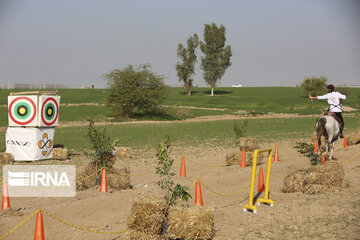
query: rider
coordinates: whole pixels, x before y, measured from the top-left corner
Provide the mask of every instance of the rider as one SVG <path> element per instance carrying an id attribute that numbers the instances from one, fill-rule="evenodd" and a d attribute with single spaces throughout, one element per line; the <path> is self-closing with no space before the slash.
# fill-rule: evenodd
<path id="1" fill-rule="evenodd" d="M 327 86 L 328 92 L 328 93 L 322 96 L 319 96 L 315 97 L 309 96 L 310 99 L 327 99 L 327 101 L 329 105 L 328 111 L 331 112 L 332 112 L 339 118 L 341 122 L 341 126 L 340 130 L 339 137 L 342 138 L 344 137 L 342 131 L 343 133 L 344 123 L 343 118 L 341 113 L 342 111 L 340 101 L 340 99 L 346 99 L 346 96 L 338 92 L 333 91 L 335 90 L 335 89 L 334 85 L 331 84 Z"/>

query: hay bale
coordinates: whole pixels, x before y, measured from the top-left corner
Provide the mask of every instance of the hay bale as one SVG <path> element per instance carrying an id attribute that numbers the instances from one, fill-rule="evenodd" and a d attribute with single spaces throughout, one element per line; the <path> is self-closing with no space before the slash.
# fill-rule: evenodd
<path id="1" fill-rule="evenodd" d="M 108 185 L 110 188 L 120 190 L 125 189 L 129 189 L 130 187 L 130 168 L 126 167 L 124 168 L 118 169 L 114 169 L 114 171 L 109 170 L 108 172 L 107 170 L 107 177 Z"/>
<path id="2" fill-rule="evenodd" d="M 360 142 L 360 128 L 357 129 L 357 130 L 348 137 L 347 138 L 347 143 L 350 147 L 352 145 L 359 144 Z"/>
<path id="3" fill-rule="evenodd" d="M 140 232 L 147 234 L 153 235 L 157 235 L 161 236 L 162 232 L 162 227 L 165 219 L 165 215 L 166 203 L 164 199 L 157 196 L 142 195 L 141 197 L 133 202 L 130 211 L 130 215 L 127 219 L 127 224 L 129 229 L 133 231 Z"/>
<path id="4" fill-rule="evenodd" d="M 182 239 L 186 240 L 197 239 L 211 239 L 214 235 L 214 209 L 207 207 L 200 207 L 195 205 L 190 207 L 180 206 L 173 206 L 169 209 L 168 220 L 167 224 L 168 224 L 167 234 L 168 238 L 173 239 Z"/>
<path id="5" fill-rule="evenodd" d="M 52 159 L 57 160 L 67 160 L 68 156 L 68 150 L 65 148 L 53 148 L 52 153 Z"/>
<path id="6" fill-rule="evenodd" d="M 248 138 L 242 137 L 244 138 L 240 138 L 239 143 L 239 149 L 241 152 L 244 148 L 246 152 L 251 152 L 257 149 L 259 149 L 259 144 L 257 140 L 252 138 Z"/>
<path id="7" fill-rule="evenodd" d="M 125 147 L 115 147 L 116 154 L 115 155 L 116 157 L 123 158 L 131 158 L 131 148 Z"/>
<path id="8" fill-rule="evenodd" d="M 85 168 L 84 172 L 80 174 L 77 174 L 76 181 L 76 189 L 79 190 L 84 190 L 89 188 L 95 186 L 96 182 L 97 175 L 98 174 L 93 174 L 97 170 L 96 166 L 91 161 Z M 93 175 L 91 177 L 87 177 L 91 175 L 92 173 Z"/>
<path id="9" fill-rule="evenodd" d="M 14 162 L 15 160 L 12 154 L 11 153 L 7 153 L 3 152 L 4 153 L 0 153 L 0 164 L 9 164 Z"/>
<path id="10" fill-rule="evenodd" d="M 243 153 L 230 153 L 232 154 L 227 154 L 225 157 L 225 162 L 227 166 L 234 165 L 240 165 L 242 154 Z M 252 166 L 253 160 L 253 152 L 247 152 L 245 157 L 246 161 L 246 166 Z M 257 165 L 260 165 L 264 163 L 264 158 L 263 154 L 259 154 L 257 158 Z"/>
<path id="11" fill-rule="evenodd" d="M 303 188 L 303 181 L 305 172 L 300 170 L 301 171 L 296 171 L 295 173 L 287 175 L 284 179 L 283 182 L 282 191 L 286 193 L 300 192 Z"/>
<path id="12" fill-rule="evenodd" d="M 344 172 L 342 163 L 335 161 L 327 162 L 327 163 L 297 171 L 289 175 L 284 178 L 283 183 L 282 191 L 287 193 L 294 192 L 302 192 L 306 194 L 315 194 L 338 190 L 345 186 L 344 181 Z"/>
<path id="13" fill-rule="evenodd" d="M 157 234 L 146 233 L 141 231 L 138 231 L 130 229 L 124 235 L 124 239 L 131 240 L 162 240 L 165 238 L 161 235 Z"/>
<path id="14" fill-rule="evenodd" d="M 0 164 L 10 164 L 14 162 L 15 160 L 12 154 L 10 153 L 8 153 L 0 152 Z"/>

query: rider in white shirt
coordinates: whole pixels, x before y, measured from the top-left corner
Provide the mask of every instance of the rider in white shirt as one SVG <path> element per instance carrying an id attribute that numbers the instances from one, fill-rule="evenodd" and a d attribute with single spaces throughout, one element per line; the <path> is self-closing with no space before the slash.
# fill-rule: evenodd
<path id="1" fill-rule="evenodd" d="M 344 123 L 343 118 L 341 113 L 342 111 L 340 101 L 340 99 L 346 99 L 346 96 L 338 92 L 335 92 L 334 89 L 335 89 L 334 85 L 331 84 L 327 86 L 328 92 L 327 94 L 321 96 L 313 97 L 309 96 L 310 99 L 327 99 L 328 104 L 329 102 L 329 106 L 328 110 L 329 112 L 333 112 L 340 120 L 342 124 L 341 123 L 341 127 L 339 135 L 342 139 L 343 138 L 343 134 L 342 132 L 344 127 Z"/>

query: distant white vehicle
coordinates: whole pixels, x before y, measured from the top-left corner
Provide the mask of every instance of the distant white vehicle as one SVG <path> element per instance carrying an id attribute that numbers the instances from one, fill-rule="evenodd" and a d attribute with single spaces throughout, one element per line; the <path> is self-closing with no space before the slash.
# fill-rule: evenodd
<path id="1" fill-rule="evenodd" d="M 242 85 L 240 84 L 235 84 L 230 86 L 234 88 L 236 87 L 239 88 L 237 87 L 242 87 Z"/>

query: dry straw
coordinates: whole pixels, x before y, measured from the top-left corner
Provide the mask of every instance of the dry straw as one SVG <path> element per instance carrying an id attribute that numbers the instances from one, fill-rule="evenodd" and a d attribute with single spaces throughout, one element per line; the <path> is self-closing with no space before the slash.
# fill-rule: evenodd
<path id="1" fill-rule="evenodd" d="M 114 172 L 111 171 L 107 171 L 108 174 L 107 175 L 108 185 L 110 188 L 120 190 L 125 189 L 129 189 L 130 187 L 130 168 L 128 167 L 124 167 L 126 168 L 116 169 L 115 167 Z"/>
<path id="2" fill-rule="evenodd" d="M 9 164 L 14 162 L 15 161 L 13 155 L 10 153 L 4 153 L 0 152 L 0 164 Z"/>
<path id="3" fill-rule="evenodd" d="M 242 154 L 237 153 L 233 153 L 231 154 L 227 154 L 225 158 L 225 161 L 227 166 L 234 165 L 240 165 Z M 252 166 L 253 160 L 253 152 L 247 152 L 246 155 L 246 166 Z M 257 160 L 257 165 L 259 165 L 263 164 L 263 162 L 264 158 L 262 154 L 259 154 Z"/>
<path id="4" fill-rule="evenodd" d="M 68 150 L 65 148 L 53 148 L 52 153 L 52 159 L 57 160 L 67 160 L 68 156 Z"/>
<path id="5" fill-rule="evenodd" d="M 125 189 L 129 189 L 130 187 L 130 168 L 126 167 L 125 168 L 117 169 L 113 169 L 113 173 L 112 171 L 107 171 L 107 174 L 108 186 L 112 189 L 120 190 Z M 90 188 L 95 186 L 97 177 L 97 174 L 93 174 L 98 170 L 96 167 L 93 163 L 89 163 L 86 167 L 83 173 L 77 175 L 77 184 L 76 189 L 78 190 L 82 190 Z"/>
<path id="6" fill-rule="evenodd" d="M 162 229 L 165 217 L 166 204 L 165 199 L 161 198 L 157 196 L 142 195 L 141 197 L 133 202 L 130 211 L 130 215 L 127 220 L 127 224 L 130 231 L 128 233 L 128 239 L 144 239 L 142 238 L 136 238 L 136 236 L 140 236 L 140 237 L 148 235 L 154 237 L 158 235 L 160 239 L 162 234 Z"/>
<path id="7" fill-rule="evenodd" d="M 244 138 L 240 138 L 239 143 L 239 149 L 241 152 L 244 148 L 246 152 L 252 152 L 257 149 L 259 149 L 259 144 L 257 140 L 252 138 L 248 138 L 242 137 Z"/>
<path id="8" fill-rule="evenodd" d="M 327 162 L 327 163 L 297 171 L 293 173 L 288 175 L 284 178 L 283 183 L 282 191 L 287 193 L 296 192 L 302 192 L 309 195 L 339 190 L 345 186 L 344 181 L 344 172 L 342 163 L 335 161 Z"/>
<path id="9" fill-rule="evenodd" d="M 202 207 L 194 205 L 190 207 L 189 206 L 178 206 L 172 206 L 169 210 L 167 226 L 168 225 L 167 235 L 169 239 L 182 239 L 186 240 L 199 239 L 211 239 L 214 235 L 214 209 L 207 207 Z"/>
<path id="10" fill-rule="evenodd" d="M 131 158 L 131 148 L 125 147 L 115 147 L 116 155 L 116 157 L 123 158 Z"/>
<path id="11" fill-rule="evenodd" d="M 124 235 L 124 239 L 133 240 L 164 240 L 164 238 L 162 235 L 156 234 L 146 233 L 142 231 L 138 231 L 130 229 Z"/>

